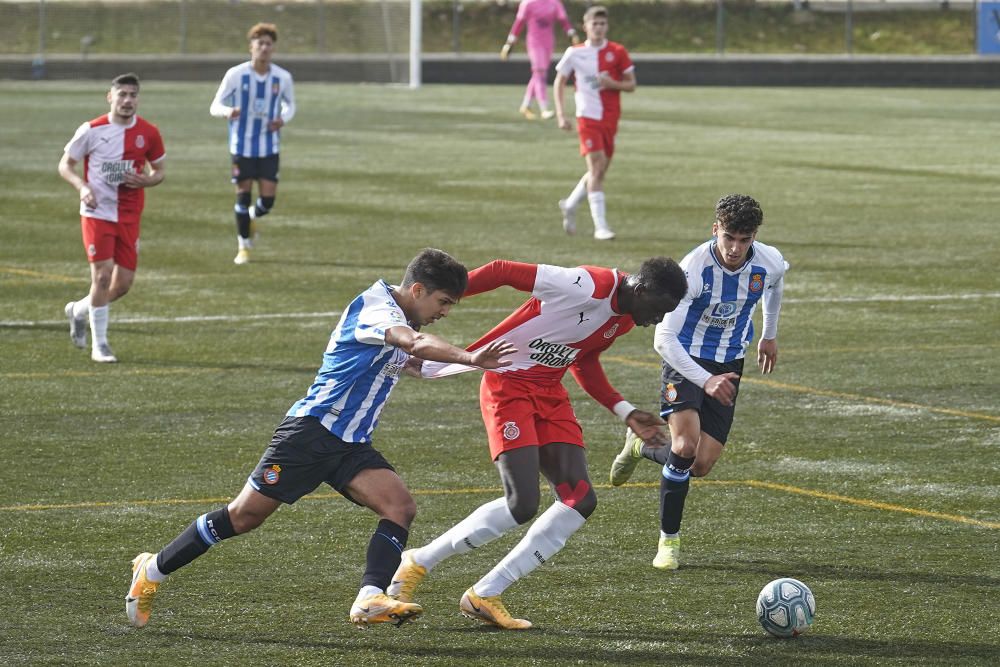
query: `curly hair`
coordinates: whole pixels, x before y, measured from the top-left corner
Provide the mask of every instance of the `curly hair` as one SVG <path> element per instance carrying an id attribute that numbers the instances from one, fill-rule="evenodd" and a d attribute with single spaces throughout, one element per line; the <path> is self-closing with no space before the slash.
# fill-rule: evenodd
<path id="1" fill-rule="evenodd" d="M 635 274 L 636 281 L 641 284 L 650 292 L 656 294 L 668 294 L 679 302 L 687 292 L 687 282 L 684 271 L 673 259 L 661 256 L 647 259 Z"/>
<path id="2" fill-rule="evenodd" d="M 718 200 L 715 210 L 716 222 L 728 231 L 745 234 L 754 234 L 763 222 L 763 212 L 758 202 L 750 196 L 741 194 L 728 194 Z"/>

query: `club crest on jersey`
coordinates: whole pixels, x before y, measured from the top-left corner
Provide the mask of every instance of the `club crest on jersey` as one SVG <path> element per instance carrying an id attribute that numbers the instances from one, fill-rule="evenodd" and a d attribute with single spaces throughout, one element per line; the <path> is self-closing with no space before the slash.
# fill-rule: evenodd
<path id="1" fill-rule="evenodd" d="M 749 283 L 749 290 L 754 293 L 762 291 L 763 286 L 763 279 L 761 274 L 757 273 L 751 275 Z"/>
<path id="2" fill-rule="evenodd" d="M 279 82 L 275 80 L 272 84 L 272 95 L 277 95 L 279 92 L 280 87 Z"/>
<path id="3" fill-rule="evenodd" d="M 617 321 L 613 326 L 608 329 L 602 336 L 606 339 L 610 339 L 614 336 L 617 331 L 619 327 L 619 323 Z"/>
<path id="4" fill-rule="evenodd" d="M 673 383 L 668 383 L 665 388 L 663 395 L 666 402 L 671 403 L 675 402 L 678 396 L 677 389 Z"/>
<path id="5" fill-rule="evenodd" d="M 614 61 L 615 60 L 615 56 L 613 52 L 608 50 L 605 54 L 605 58 L 606 62 L 610 63 Z"/>
<path id="6" fill-rule="evenodd" d="M 274 485 L 278 483 L 280 475 L 281 469 L 280 465 L 275 464 L 263 470 L 263 481 L 269 485 Z"/>
<path id="7" fill-rule="evenodd" d="M 503 437 L 505 440 L 512 441 L 517 439 L 520 435 L 520 430 L 515 421 L 511 421 L 503 423 Z"/>
<path id="8" fill-rule="evenodd" d="M 136 138 L 135 142 L 135 146 L 140 149 L 142 149 L 145 145 L 145 141 L 143 136 L 139 134 Z"/>

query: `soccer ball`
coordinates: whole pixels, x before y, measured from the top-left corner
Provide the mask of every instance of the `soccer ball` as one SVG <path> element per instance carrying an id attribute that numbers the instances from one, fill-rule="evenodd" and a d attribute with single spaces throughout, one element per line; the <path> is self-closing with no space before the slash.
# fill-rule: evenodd
<path id="1" fill-rule="evenodd" d="M 756 603 L 757 617 L 764 630 L 777 637 L 786 638 L 796 637 L 809 629 L 812 624 L 815 611 L 815 599 L 810 589 L 802 582 L 792 578 L 781 578 L 770 582 L 761 590 Z"/>

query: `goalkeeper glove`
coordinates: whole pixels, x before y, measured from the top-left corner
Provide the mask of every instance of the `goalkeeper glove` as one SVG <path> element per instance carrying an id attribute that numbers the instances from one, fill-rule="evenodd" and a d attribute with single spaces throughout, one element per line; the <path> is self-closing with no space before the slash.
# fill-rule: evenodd
<path id="1" fill-rule="evenodd" d="M 505 43 L 502 48 L 500 52 L 500 59 L 503 61 L 507 61 L 511 48 L 511 43 Z"/>

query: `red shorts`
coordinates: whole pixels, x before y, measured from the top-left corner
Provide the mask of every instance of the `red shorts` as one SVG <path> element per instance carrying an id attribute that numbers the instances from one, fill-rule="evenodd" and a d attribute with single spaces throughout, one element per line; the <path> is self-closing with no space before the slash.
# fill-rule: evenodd
<path id="1" fill-rule="evenodd" d="M 528 446 L 539 446 L 558 442 L 584 446 L 581 428 L 570 403 L 568 393 L 562 384 L 540 385 L 507 377 L 503 374 L 485 372 L 481 383 L 480 396 L 480 405 L 488 437 L 491 457 L 494 461 L 502 452 Z"/>
<path id="2" fill-rule="evenodd" d="M 613 154 L 615 138 L 617 131 L 618 121 L 617 117 L 601 120 L 579 117 L 577 121 L 581 155 L 599 151 L 604 151 L 609 159 Z"/>
<path id="3" fill-rule="evenodd" d="M 113 259 L 116 264 L 128 270 L 135 271 L 137 267 L 140 223 L 115 223 L 100 219 L 81 216 L 81 225 L 84 248 L 91 263 Z"/>

